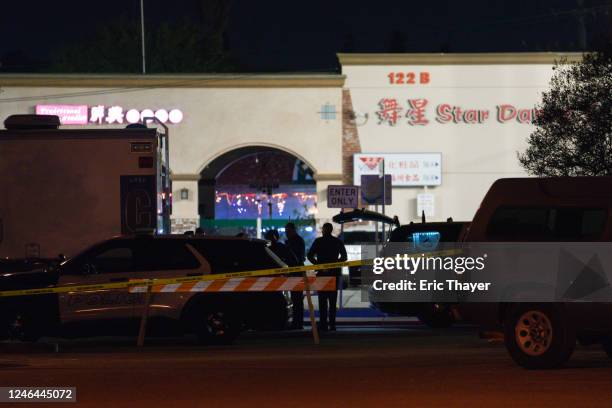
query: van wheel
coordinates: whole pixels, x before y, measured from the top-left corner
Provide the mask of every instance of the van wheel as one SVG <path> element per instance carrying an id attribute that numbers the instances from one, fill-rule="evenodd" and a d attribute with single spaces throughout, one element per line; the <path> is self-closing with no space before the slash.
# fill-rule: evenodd
<path id="1" fill-rule="evenodd" d="M 240 333 L 241 325 L 239 319 L 231 313 L 219 307 L 204 307 L 194 314 L 193 321 L 193 328 L 200 342 L 207 344 L 219 345 L 232 343 Z"/>
<path id="2" fill-rule="evenodd" d="M 517 304 L 510 309 L 504 324 L 504 338 L 506 347 L 513 360 L 521 366 L 530 369 L 543 369 L 560 367 L 569 359 L 575 347 L 576 335 L 574 330 L 557 305 L 553 304 Z"/>
<path id="3" fill-rule="evenodd" d="M 422 305 L 421 310 L 417 316 L 421 322 L 432 328 L 449 328 L 455 321 L 455 319 L 450 306 L 443 303 L 427 303 Z"/>

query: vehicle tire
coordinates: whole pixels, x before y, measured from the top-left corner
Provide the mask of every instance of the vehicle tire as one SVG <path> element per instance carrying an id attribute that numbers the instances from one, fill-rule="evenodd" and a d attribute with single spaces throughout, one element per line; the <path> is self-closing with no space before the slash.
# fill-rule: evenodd
<path id="1" fill-rule="evenodd" d="M 0 337 L 4 339 L 33 342 L 37 341 L 42 335 L 40 328 L 34 318 L 27 313 L 14 313 L 3 319 L 3 332 Z"/>
<path id="2" fill-rule="evenodd" d="M 455 321 L 450 305 L 442 303 L 425 303 L 417 315 L 417 316 L 421 322 L 432 328 L 447 328 L 453 325 Z"/>
<path id="3" fill-rule="evenodd" d="M 516 304 L 509 309 L 504 322 L 504 339 L 505 345 L 511 357 L 518 365 L 530 369 L 546 369 L 560 367 L 569 359 L 575 347 L 576 341 L 576 334 L 572 324 L 568 320 L 560 307 L 554 303 L 544 304 L 526 304 Z"/>
<path id="4" fill-rule="evenodd" d="M 199 308 L 192 314 L 192 322 L 193 330 L 201 343 L 215 345 L 231 344 L 240 333 L 241 327 L 241 323 L 237 316 L 226 308 L 219 306 L 212 306 L 209 305 Z"/>

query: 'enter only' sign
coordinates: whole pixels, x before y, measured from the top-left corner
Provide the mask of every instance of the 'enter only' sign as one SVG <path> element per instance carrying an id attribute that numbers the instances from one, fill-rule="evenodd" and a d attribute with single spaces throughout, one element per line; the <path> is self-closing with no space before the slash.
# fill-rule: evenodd
<path id="1" fill-rule="evenodd" d="M 327 208 L 357 208 L 359 201 L 359 187 L 351 185 L 329 185 L 327 191 Z"/>

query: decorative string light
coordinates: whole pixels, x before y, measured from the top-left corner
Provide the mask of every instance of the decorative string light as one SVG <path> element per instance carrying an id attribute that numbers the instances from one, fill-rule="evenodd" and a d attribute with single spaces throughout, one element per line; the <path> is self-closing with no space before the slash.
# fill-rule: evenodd
<path id="1" fill-rule="evenodd" d="M 269 195 L 262 195 L 258 193 L 236 193 L 216 191 L 215 204 L 220 205 L 225 204 L 239 215 L 246 215 L 250 208 L 261 215 L 263 207 L 270 201 L 276 208 L 279 216 L 283 216 L 288 204 L 292 201 L 299 206 L 307 206 L 304 210 L 305 214 L 316 214 L 316 209 L 317 195 L 313 193 L 303 192 L 280 192 Z"/>

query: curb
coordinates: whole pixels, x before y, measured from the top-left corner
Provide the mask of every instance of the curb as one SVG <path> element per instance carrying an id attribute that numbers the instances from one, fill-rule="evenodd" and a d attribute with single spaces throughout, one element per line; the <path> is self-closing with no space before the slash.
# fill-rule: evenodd
<path id="1" fill-rule="evenodd" d="M 0 342 L 0 352 L 3 353 L 55 353 L 59 352 L 59 343 L 44 343 L 30 342 L 8 341 L 4 342 Z"/>

